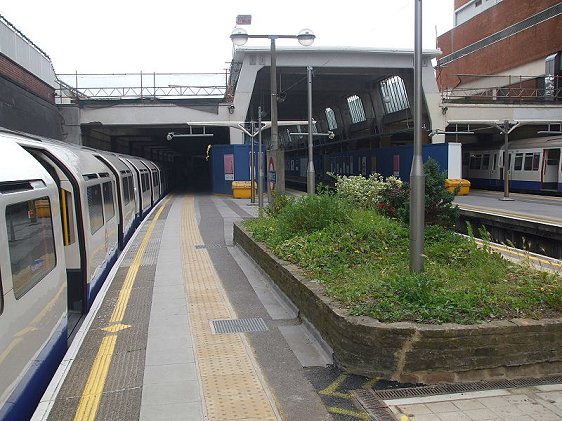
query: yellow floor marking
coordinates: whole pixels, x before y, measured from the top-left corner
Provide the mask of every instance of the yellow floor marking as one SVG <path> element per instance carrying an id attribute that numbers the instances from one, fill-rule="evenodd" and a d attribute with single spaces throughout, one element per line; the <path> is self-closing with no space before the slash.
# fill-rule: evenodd
<path id="1" fill-rule="evenodd" d="M 183 268 L 186 285 L 189 315 L 198 370 L 201 386 L 206 420 L 280 420 L 274 400 L 263 377 L 244 334 L 212 334 L 210 325 L 212 320 L 236 318 L 236 314 L 230 304 L 207 250 L 194 246 L 203 244 L 195 216 L 193 196 L 187 196 L 184 201 L 182 220 L 182 252 Z"/>
<path id="2" fill-rule="evenodd" d="M 119 324 L 112 325 L 101 329 L 104 330 L 104 331 L 112 333 L 116 333 L 123 330 L 131 327 L 131 325 L 128 325 L 119 323 Z"/>
<path id="3" fill-rule="evenodd" d="M 120 291 L 119 296 L 110 320 L 111 323 L 115 323 L 122 320 L 131 294 L 133 285 L 135 281 L 144 253 L 147 247 L 156 224 L 169 199 L 165 199 L 167 200 L 160 206 L 151 223 L 128 271 L 123 285 Z"/>
<path id="4" fill-rule="evenodd" d="M 337 392 L 337 389 L 344 383 L 348 376 L 347 374 L 340 374 L 337 379 L 333 382 L 326 388 L 320 391 L 319 394 L 327 396 L 336 397 L 347 399 L 352 399 L 352 394 L 348 393 Z"/>
<path id="5" fill-rule="evenodd" d="M 382 380 L 383 379 L 379 377 L 375 377 L 366 381 L 361 387 L 363 388 L 361 389 L 372 389 L 373 386 L 380 380 Z"/>
<path id="6" fill-rule="evenodd" d="M 103 338 L 92 366 L 74 418 L 75 421 L 90 421 L 94 420 L 97 412 L 106 380 L 116 343 L 117 339 L 117 335 L 108 335 Z M 161 205 L 154 217 L 145 235 L 132 264 L 129 269 L 124 283 L 120 291 L 118 300 L 114 308 L 110 322 L 114 323 L 122 321 L 130 296 L 139 266 L 155 226 L 159 218 L 169 199 L 166 199 Z M 103 330 L 115 333 L 131 326 L 121 323 L 104 328 Z"/>
<path id="7" fill-rule="evenodd" d="M 556 259 L 529 254 L 529 253 L 523 250 L 516 250 L 511 247 L 500 244 L 494 243 L 488 243 L 487 246 L 495 250 L 516 256 L 522 260 L 526 259 L 530 262 L 536 265 L 540 268 L 542 264 L 553 268 L 554 269 L 562 269 L 562 261 Z M 475 241 L 479 244 L 484 245 L 485 243 L 483 240 L 475 238 Z"/>
<path id="8" fill-rule="evenodd" d="M 110 335 L 103 338 L 87 381 L 86 386 L 82 394 L 74 419 L 75 421 L 90 420 L 94 420 L 99 404 L 112 357 L 117 339 L 117 335 Z"/>
<path id="9" fill-rule="evenodd" d="M 328 412 L 336 414 L 344 415 L 349 416 L 363 420 L 369 420 L 370 416 L 365 412 L 359 412 L 345 409 L 337 407 L 327 407 Z"/>

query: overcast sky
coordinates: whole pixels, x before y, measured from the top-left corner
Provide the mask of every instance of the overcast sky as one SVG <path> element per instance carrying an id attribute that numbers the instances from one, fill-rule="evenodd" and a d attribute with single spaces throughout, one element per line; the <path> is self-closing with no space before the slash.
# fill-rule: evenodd
<path id="1" fill-rule="evenodd" d="M 75 73 L 168 72 L 223 72 L 232 56 L 232 44 L 229 38 L 237 14 L 252 14 L 252 25 L 243 27 L 251 34 L 296 34 L 305 27 L 312 29 L 316 35 L 315 46 L 343 46 L 401 48 L 414 48 L 414 0 L 342 0 L 338 2 L 291 0 L 276 1 L 172 0 L 147 1 L 141 0 L 55 0 L 4 0 L 0 7 L 1 14 L 51 57 L 56 73 Z M 423 48 L 435 48 L 435 35 L 444 33 L 453 26 L 453 0 L 423 0 Z M 298 45 L 296 40 L 279 40 L 278 45 Z M 249 45 L 269 45 L 266 40 L 250 40 Z"/>

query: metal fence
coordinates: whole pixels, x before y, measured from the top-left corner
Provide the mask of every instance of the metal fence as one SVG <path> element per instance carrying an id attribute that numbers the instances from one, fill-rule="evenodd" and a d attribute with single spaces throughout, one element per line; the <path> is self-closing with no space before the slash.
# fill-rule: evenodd
<path id="1" fill-rule="evenodd" d="M 57 90 L 57 102 L 62 104 L 75 102 L 88 99 L 139 99 L 162 98 L 171 99 L 224 97 L 227 91 L 229 73 L 141 73 L 101 74 L 58 74 L 59 86 Z"/>
<path id="2" fill-rule="evenodd" d="M 550 75 L 536 76 L 499 76 L 464 74 L 457 75 L 459 82 L 457 87 L 442 90 L 442 98 L 444 102 L 479 102 L 534 103 L 550 103 L 554 101 L 562 101 L 562 77 Z"/>

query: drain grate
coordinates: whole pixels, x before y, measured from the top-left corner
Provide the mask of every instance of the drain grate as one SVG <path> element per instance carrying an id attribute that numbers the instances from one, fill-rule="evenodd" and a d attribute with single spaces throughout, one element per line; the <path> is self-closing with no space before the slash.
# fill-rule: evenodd
<path id="1" fill-rule="evenodd" d="M 215 320 L 212 321 L 212 326 L 214 330 L 214 333 L 220 334 L 223 333 L 244 333 L 265 331 L 269 330 L 267 326 L 262 318 L 252 318 L 248 319 L 237 319 Z"/>
<path id="2" fill-rule="evenodd" d="M 375 396 L 381 400 L 389 400 L 405 398 L 418 397 L 447 394 L 472 392 L 479 391 L 499 389 L 517 388 L 562 383 L 562 376 L 550 376 L 541 378 L 526 378 L 510 380 L 495 380 L 484 382 L 478 382 L 451 384 L 446 384 L 408 388 L 397 389 L 377 390 L 374 391 Z"/>
<path id="3" fill-rule="evenodd" d="M 220 244 L 204 244 L 194 245 L 195 249 L 214 249 L 219 248 L 230 247 L 232 246 L 222 243 L 218 243 Z"/>
<path id="4" fill-rule="evenodd" d="M 369 414 L 370 418 L 376 421 L 395 421 L 396 419 L 384 401 L 378 398 L 372 390 L 360 389 L 350 391 L 352 395 L 359 404 L 362 409 Z"/>

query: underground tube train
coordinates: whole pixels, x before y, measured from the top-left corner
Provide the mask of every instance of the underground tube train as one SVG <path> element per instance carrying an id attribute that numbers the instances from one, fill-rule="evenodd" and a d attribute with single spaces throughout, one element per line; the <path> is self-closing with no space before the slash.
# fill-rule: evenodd
<path id="1" fill-rule="evenodd" d="M 118 255 L 140 222 L 163 196 L 166 190 L 166 181 L 163 170 L 155 163 L 145 159 L 86 148 L 0 129 L 0 290 L 0 420 L 29 419 L 66 351 L 68 335 L 81 315 L 87 312 Z"/>
<path id="2" fill-rule="evenodd" d="M 507 166 L 510 176 L 510 188 L 515 190 L 562 195 L 562 136 L 547 137 L 516 140 L 509 142 Z M 504 168 L 504 144 L 496 146 L 483 146 L 469 145 L 463 146 L 463 177 L 469 180 L 473 187 L 487 189 L 499 189 L 503 188 Z"/>

